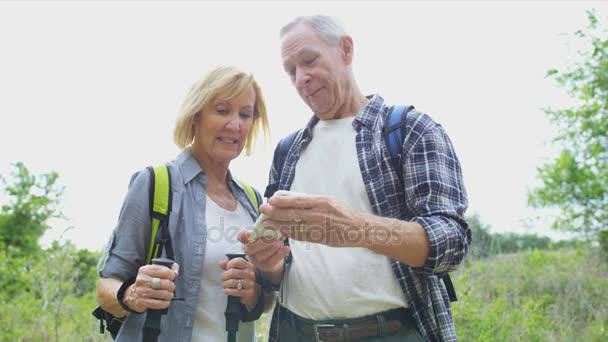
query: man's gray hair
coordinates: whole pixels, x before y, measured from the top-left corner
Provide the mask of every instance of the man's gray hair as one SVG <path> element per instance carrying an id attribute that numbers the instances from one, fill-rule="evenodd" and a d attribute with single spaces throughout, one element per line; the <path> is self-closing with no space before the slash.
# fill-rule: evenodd
<path id="1" fill-rule="evenodd" d="M 339 44 L 340 38 L 348 34 L 337 18 L 323 15 L 314 15 L 312 16 L 299 16 L 283 27 L 280 31 L 280 36 L 281 38 L 295 26 L 300 23 L 305 24 L 312 28 L 321 38 L 324 41 L 330 45 L 334 45 Z"/>

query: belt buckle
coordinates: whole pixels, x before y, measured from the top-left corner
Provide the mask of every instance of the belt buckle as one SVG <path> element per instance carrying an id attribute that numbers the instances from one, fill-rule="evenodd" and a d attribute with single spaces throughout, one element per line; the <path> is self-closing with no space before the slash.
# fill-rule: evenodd
<path id="1" fill-rule="evenodd" d="M 319 328 L 332 328 L 336 326 L 335 324 L 314 324 L 312 325 L 314 337 L 315 338 L 315 342 L 324 342 L 320 339 L 319 332 Z"/>

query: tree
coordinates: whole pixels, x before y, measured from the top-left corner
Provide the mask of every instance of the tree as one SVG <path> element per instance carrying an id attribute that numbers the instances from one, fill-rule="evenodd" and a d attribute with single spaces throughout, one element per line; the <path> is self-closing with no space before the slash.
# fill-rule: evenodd
<path id="1" fill-rule="evenodd" d="M 554 69 L 548 71 L 547 76 L 554 77 L 557 82 L 577 103 L 571 107 L 563 109 L 544 109 L 551 123 L 557 126 L 559 132 L 554 140 L 562 149 L 561 154 L 554 160 L 537 169 L 542 185 L 530 191 L 528 199 L 530 205 L 537 208 L 556 208 L 560 211 L 553 219 L 552 228 L 583 233 L 589 237 L 606 234 L 608 229 L 608 94 L 608 30 L 602 27 L 594 11 L 587 11 L 589 23 L 586 29 L 576 31 L 575 36 L 585 43 L 585 48 L 578 52 L 584 61 L 571 63 L 562 71 Z"/>
<path id="2" fill-rule="evenodd" d="M 482 222 L 480 217 L 477 213 L 467 217 L 467 221 L 471 230 L 473 243 L 471 245 L 469 252 L 470 258 L 467 260 L 475 260 L 497 254 L 497 245 L 494 244 L 495 240 L 490 231 L 490 226 Z"/>
<path id="3" fill-rule="evenodd" d="M 4 246 L 5 251 L 10 250 L 19 254 L 25 255 L 39 250 L 38 240 L 48 228 L 48 220 L 52 218 L 63 218 L 59 205 L 63 191 L 63 187 L 56 184 L 58 177 L 56 172 L 39 175 L 32 174 L 23 163 L 17 162 L 15 166 L 16 170 L 12 175 L 12 180 L 0 175 L 0 180 L 4 186 L 4 191 L 8 196 L 8 203 L 3 205 L 0 214 L 0 246 Z"/>

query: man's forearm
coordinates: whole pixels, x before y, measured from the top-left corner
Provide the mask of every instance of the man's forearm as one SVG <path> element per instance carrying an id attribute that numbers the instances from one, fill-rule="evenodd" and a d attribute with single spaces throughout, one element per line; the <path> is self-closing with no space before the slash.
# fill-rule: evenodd
<path id="1" fill-rule="evenodd" d="M 356 221 L 365 223 L 365 227 L 360 227 L 364 232 L 368 238 L 364 239 L 361 246 L 369 249 L 377 253 L 384 255 L 413 267 L 421 267 L 426 263 L 429 252 L 429 242 L 427 234 L 421 225 L 415 222 L 409 222 L 396 219 L 382 217 L 366 214 L 362 214 Z"/>

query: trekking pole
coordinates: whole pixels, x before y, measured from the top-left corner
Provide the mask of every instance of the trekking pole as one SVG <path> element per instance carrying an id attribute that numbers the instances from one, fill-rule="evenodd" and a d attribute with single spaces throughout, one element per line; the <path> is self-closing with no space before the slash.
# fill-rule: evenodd
<path id="1" fill-rule="evenodd" d="M 238 329 L 239 322 L 241 318 L 241 303 L 239 297 L 229 295 L 228 298 L 225 314 L 227 337 L 227 342 L 235 342 Z M 229 260 L 240 257 L 245 259 L 245 254 L 239 253 L 232 253 L 230 254 L 226 254 Z"/>
<path id="2" fill-rule="evenodd" d="M 144 323 L 143 329 L 143 333 L 142 342 L 156 342 L 160 333 L 161 329 L 160 330 L 162 315 L 169 313 L 168 312 L 168 308 L 157 310 L 147 310 L 146 319 Z M 174 261 L 170 259 L 166 258 L 155 258 L 151 260 L 152 264 L 165 266 L 165 267 L 169 268 L 173 265 Z"/>

